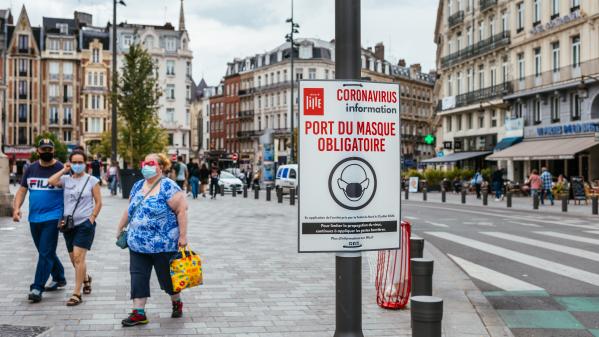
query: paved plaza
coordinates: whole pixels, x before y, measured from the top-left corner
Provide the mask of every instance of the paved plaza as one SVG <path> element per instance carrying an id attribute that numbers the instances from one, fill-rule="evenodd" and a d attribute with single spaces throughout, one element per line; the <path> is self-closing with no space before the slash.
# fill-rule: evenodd
<path id="1" fill-rule="evenodd" d="M 38 304 L 31 304 L 25 299 L 32 278 L 36 257 L 26 221 L 16 224 L 6 217 L 0 220 L 0 323 L 15 326 L 37 326 L 51 328 L 42 336 L 182 336 L 197 335 L 220 336 L 332 336 L 335 328 L 334 291 L 334 254 L 297 254 L 296 208 L 286 203 L 266 202 L 263 193 L 260 199 L 226 196 L 213 201 L 208 199 L 190 200 L 190 219 L 189 236 L 192 247 L 201 253 L 204 262 L 205 284 L 198 288 L 184 291 L 185 315 L 182 319 L 170 319 L 170 299 L 160 291 L 156 279 L 152 277 L 152 296 L 147 309 L 150 325 L 123 329 L 119 321 L 130 312 L 128 254 L 114 245 L 116 222 L 126 205 L 126 200 L 104 194 L 104 207 L 98 220 L 96 239 L 88 260 L 89 272 L 93 278 L 93 293 L 83 298 L 83 304 L 74 308 L 65 307 L 65 302 L 72 288 L 69 284 L 65 290 L 44 294 L 44 300 Z M 474 336 L 508 336 L 501 321 L 468 277 L 433 247 L 427 247 L 425 255 L 435 258 L 435 295 L 445 298 L 444 335 L 457 337 Z M 376 305 L 372 269 L 376 254 L 370 252 L 363 257 L 363 323 L 365 336 L 410 336 L 410 310 L 393 311 L 381 309 Z M 67 280 L 73 280 L 73 272 L 61 237 L 58 252 L 67 272 Z M 33 336 L 37 334 L 23 332 L 20 336 Z"/>

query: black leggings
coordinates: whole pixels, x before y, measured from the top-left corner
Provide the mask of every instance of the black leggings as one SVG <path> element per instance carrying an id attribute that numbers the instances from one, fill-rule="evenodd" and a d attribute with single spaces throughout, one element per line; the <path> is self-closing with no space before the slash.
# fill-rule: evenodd
<path id="1" fill-rule="evenodd" d="M 152 266 L 155 271 L 160 287 L 164 291 L 170 295 L 178 294 L 173 289 L 170 271 L 170 259 L 178 252 L 146 253 L 140 253 L 130 250 L 130 264 L 131 286 L 131 299 L 150 297 L 150 281 Z"/>
<path id="2" fill-rule="evenodd" d="M 218 180 L 217 178 L 211 178 L 210 181 L 210 195 L 215 198 L 219 191 Z"/>

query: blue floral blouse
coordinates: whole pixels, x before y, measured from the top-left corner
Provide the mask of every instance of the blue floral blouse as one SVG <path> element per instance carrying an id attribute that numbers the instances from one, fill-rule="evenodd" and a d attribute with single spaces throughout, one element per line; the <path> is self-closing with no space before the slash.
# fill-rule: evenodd
<path id="1" fill-rule="evenodd" d="M 156 195 L 150 196 L 143 202 L 133 214 L 133 210 L 143 199 L 144 194 L 142 191 L 144 180 L 139 181 L 132 186 L 131 195 L 131 199 L 128 211 L 130 221 L 129 225 L 127 241 L 130 249 L 135 252 L 144 253 L 177 252 L 178 248 L 179 230 L 176 214 L 167 203 L 176 193 L 181 191 L 180 187 L 173 181 L 168 178 L 163 178 L 159 186 L 160 190 Z"/>

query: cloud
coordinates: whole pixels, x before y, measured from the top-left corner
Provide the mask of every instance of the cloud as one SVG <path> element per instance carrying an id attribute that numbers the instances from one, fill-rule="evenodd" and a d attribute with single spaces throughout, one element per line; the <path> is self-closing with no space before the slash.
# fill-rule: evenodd
<path id="1" fill-rule="evenodd" d="M 187 29 L 190 35 L 190 46 L 194 52 L 193 75 L 197 82 L 202 76 L 212 85 L 217 84 L 225 73 L 227 63 L 238 57 L 244 57 L 268 51 L 283 43 L 290 26 L 284 21 L 291 15 L 290 0 L 184 0 Z M 409 63 L 421 63 L 425 70 L 434 67 L 435 49 L 433 34 L 438 0 L 361 0 L 362 23 L 362 46 L 367 47 L 383 41 L 386 48 L 386 58 L 394 63 L 403 58 Z M 42 16 L 57 17 L 72 17 L 75 10 L 93 13 L 95 25 L 103 25 L 112 20 L 112 3 L 105 0 L 73 0 L 51 1 L 25 0 L 26 5 L 32 25 L 41 25 Z M 299 37 L 313 37 L 329 40 L 334 38 L 334 0 L 295 0 L 295 20 L 301 25 Z M 119 6 L 117 21 L 161 25 L 168 21 L 178 26 L 179 0 L 125 0 L 127 7 Z M 22 4 L 13 0 L 13 15 L 18 16 Z"/>

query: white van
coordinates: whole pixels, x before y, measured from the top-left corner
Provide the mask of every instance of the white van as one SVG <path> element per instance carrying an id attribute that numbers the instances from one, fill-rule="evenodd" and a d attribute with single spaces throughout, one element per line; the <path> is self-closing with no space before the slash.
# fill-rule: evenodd
<path id="1" fill-rule="evenodd" d="M 275 185 L 278 188 L 282 188 L 284 192 L 288 192 L 289 188 L 293 188 L 297 189 L 298 164 L 290 164 L 288 165 L 283 165 L 279 167 L 276 174 Z"/>

